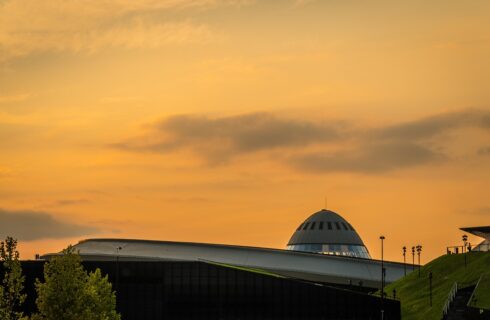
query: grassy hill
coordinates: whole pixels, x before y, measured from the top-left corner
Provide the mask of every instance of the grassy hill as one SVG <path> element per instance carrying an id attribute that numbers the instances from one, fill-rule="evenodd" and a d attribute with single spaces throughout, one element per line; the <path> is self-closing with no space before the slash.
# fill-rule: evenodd
<path id="1" fill-rule="evenodd" d="M 386 287 L 386 293 L 391 297 L 393 289 L 396 289 L 396 294 L 401 302 L 403 320 L 434 319 L 441 319 L 443 307 L 451 288 L 456 281 L 464 286 L 474 284 L 476 284 L 482 275 L 490 271 L 490 253 L 471 252 L 467 254 L 467 266 L 465 269 L 464 255 L 460 254 L 456 255 L 444 255 L 432 261 L 421 268 L 420 278 L 417 269 L 403 278 L 393 283 Z M 484 306 L 490 305 L 490 293 L 487 289 L 490 282 L 490 276 L 484 276 L 483 282 L 480 282 L 481 290 L 477 290 L 477 305 Z M 432 272 L 433 276 L 432 284 L 433 290 L 433 304 L 430 308 L 429 299 L 429 272 Z"/>

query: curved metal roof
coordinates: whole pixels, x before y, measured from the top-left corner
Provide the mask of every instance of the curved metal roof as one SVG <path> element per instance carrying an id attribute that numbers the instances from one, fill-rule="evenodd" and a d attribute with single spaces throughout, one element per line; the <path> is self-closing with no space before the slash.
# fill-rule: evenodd
<path id="1" fill-rule="evenodd" d="M 218 263 L 263 270 L 285 276 L 311 281 L 343 284 L 363 282 L 364 286 L 373 288 L 381 286 L 379 272 L 381 265 L 381 261 L 361 258 L 310 253 L 285 250 L 254 247 L 214 244 L 125 239 L 87 239 L 76 244 L 74 248 L 81 256 L 83 261 L 158 261 L 162 260 L 181 261 L 200 261 Z M 401 263 L 384 261 L 384 266 L 387 270 L 386 279 L 387 283 L 395 281 L 403 276 L 405 266 Z M 43 255 L 42 259 L 49 259 L 61 253 Z"/>
<path id="2" fill-rule="evenodd" d="M 333 244 L 364 245 L 363 241 L 353 227 L 342 217 L 338 214 L 329 210 L 323 209 L 313 214 L 300 225 L 289 240 L 288 245 L 307 244 Z"/>

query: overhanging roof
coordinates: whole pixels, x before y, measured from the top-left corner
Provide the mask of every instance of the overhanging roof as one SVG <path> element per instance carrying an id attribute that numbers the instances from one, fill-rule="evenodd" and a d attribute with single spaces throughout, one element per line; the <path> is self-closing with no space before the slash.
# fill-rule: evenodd
<path id="1" fill-rule="evenodd" d="M 478 227 L 464 227 L 459 229 L 461 230 L 470 233 L 479 237 L 485 238 L 486 239 L 490 239 L 490 226 L 482 226 Z"/>

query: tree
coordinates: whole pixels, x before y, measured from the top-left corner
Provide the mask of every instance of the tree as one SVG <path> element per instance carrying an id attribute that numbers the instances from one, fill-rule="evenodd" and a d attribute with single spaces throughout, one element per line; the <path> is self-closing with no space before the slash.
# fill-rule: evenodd
<path id="1" fill-rule="evenodd" d="M 116 297 L 108 280 L 108 276 L 103 278 L 99 269 L 89 274 L 83 269 L 80 256 L 75 252 L 73 247 L 69 247 L 63 251 L 62 255 L 55 257 L 44 265 L 44 284 L 37 279 L 36 286 L 36 290 L 38 295 L 36 302 L 39 312 L 33 319 L 54 320 L 120 320 L 120 315 L 115 311 L 116 301 Z"/>
<path id="2" fill-rule="evenodd" d="M 22 274 L 21 265 L 19 259 L 19 253 L 17 250 L 17 240 L 11 237 L 7 237 L 5 240 L 0 242 L 0 262 L 2 263 L 4 272 L 0 287 L 0 319 L 5 320 L 12 320 L 25 319 L 23 314 L 20 308 L 26 298 L 26 295 L 22 293 L 25 278 Z"/>
<path id="3" fill-rule="evenodd" d="M 88 300 L 91 305 L 89 307 L 92 312 L 97 316 L 90 319 L 99 320 L 120 319 L 120 315 L 115 311 L 116 303 L 116 296 L 114 291 L 112 291 L 112 285 L 108 280 L 108 276 L 103 277 L 100 270 L 98 267 L 95 271 L 90 273 L 88 279 L 88 293 L 90 297 Z"/>

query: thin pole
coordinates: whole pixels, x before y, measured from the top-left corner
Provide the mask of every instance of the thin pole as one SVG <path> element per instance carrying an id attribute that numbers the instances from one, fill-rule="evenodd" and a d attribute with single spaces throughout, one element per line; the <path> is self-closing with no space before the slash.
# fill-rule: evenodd
<path id="1" fill-rule="evenodd" d="M 420 278 L 420 272 L 421 266 L 420 259 L 422 248 L 422 246 L 421 245 L 417 245 L 416 250 L 417 248 L 418 262 L 418 275 Z"/>
<path id="2" fill-rule="evenodd" d="M 117 253 L 116 258 L 116 279 L 115 288 L 116 293 L 118 293 L 119 277 L 119 256 Z"/>
<path id="3" fill-rule="evenodd" d="M 467 265 L 466 248 L 467 240 L 468 238 L 466 234 L 462 236 L 463 244 L 464 244 L 462 250 L 463 255 L 464 254 L 465 265 L 465 269 Z"/>
<path id="4" fill-rule="evenodd" d="M 384 269 L 384 248 L 383 241 L 385 238 L 384 236 L 380 236 L 381 244 L 381 319 L 383 320 L 384 318 L 384 276 L 385 272 Z"/>
<path id="5" fill-rule="evenodd" d="M 116 279 L 115 288 L 116 293 L 118 293 L 119 281 L 119 253 L 122 248 L 123 247 L 118 246 L 117 248 L 116 246 Z"/>
<path id="6" fill-rule="evenodd" d="M 414 263 L 415 259 L 415 247 L 412 246 L 412 271 L 414 271 L 415 261 Z"/>
<path id="7" fill-rule="evenodd" d="M 403 250 L 404 266 L 404 276 L 406 276 L 406 248 L 404 245 Z"/>
<path id="8" fill-rule="evenodd" d="M 430 307 L 432 307 L 432 272 L 430 272 L 429 275 L 429 286 L 430 288 L 429 287 L 430 291 Z"/>
<path id="9" fill-rule="evenodd" d="M 420 261 L 420 252 L 419 250 L 417 254 L 418 256 L 418 275 L 420 278 L 420 266 L 421 268 Z"/>

